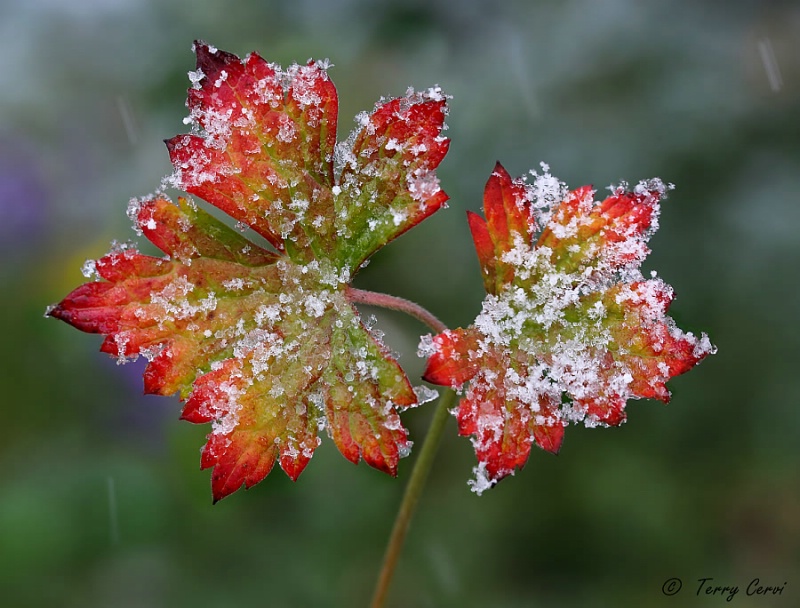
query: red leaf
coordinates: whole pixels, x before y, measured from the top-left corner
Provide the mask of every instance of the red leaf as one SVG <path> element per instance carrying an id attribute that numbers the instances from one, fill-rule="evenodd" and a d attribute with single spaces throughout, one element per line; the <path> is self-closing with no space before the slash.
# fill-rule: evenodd
<path id="1" fill-rule="evenodd" d="M 551 453 L 559 451 L 566 423 L 583 421 L 587 426 L 615 426 L 625 421 L 625 403 L 631 398 L 670 399 L 665 381 L 688 370 L 715 350 L 706 337 L 682 332 L 667 315 L 673 290 L 659 279 L 644 280 L 639 271 L 666 187 L 657 180 L 640 183 L 632 193 L 619 189 L 599 204 L 588 186 L 570 193 L 546 171 L 531 184 L 514 180 L 498 165 L 488 181 L 484 195 L 485 221 L 472 214 L 469 219 L 488 294 L 480 314 L 470 328 L 451 330 L 423 341 L 421 351 L 429 356 L 425 380 L 458 388 L 469 380 L 468 388 L 456 411 L 461 435 L 471 436 L 478 460 L 472 487 L 478 494 L 526 463 L 533 442 Z M 535 240 L 537 223 L 545 227 Z"/>
<path id="2" fill-rule="evenodd" d="M 212 470 L 212 489 L 215 500 L 264 479 L 277 461 L 290 478 L 297 479 L 319 444 L 318 431 L 326 428 L 343 455 L 354 463 L 361 460 L 392 475 L 411 446 L 397 411 L 418 402 L 409 381 L 393 357 L 365 328 L 347 295 L 348 282 L 369 255 L 443 205 L 447 197 L 439 188 L 434 171 L 447 151 L 448 141 L 442 137 L 446 101 L 438 88 L 379 103 L 348 141 L 336 146 L 338 97 L 321 61 L 284 70 L 253 53 L 242 59 L 199 42 L 194 45 L 198 60 L 187 99 L 194 131 L 166 142 L 175 168 L 173 183 L 204 199 L 265 238 L 276 252 L 260 247 L 184 198 L 175 205 L 163 197 L 133 202 L 129 210 L 136 229 L 166 254 L 162 259 L 144 255 L 132 248 L 118 248 L 93 264 L 100 280 L 79 287 L 48 312 L 84 331 L 106 335 L 101 350 L 123 361 L 142 355 L 150 360 L 144 374 L 145 392 L 167 395 L 177 392 L 185 403 L 182 419 L 213 425 L 200 464 Z M 334 158 L 341 160 L 341 175 L 335 175 Z"/>

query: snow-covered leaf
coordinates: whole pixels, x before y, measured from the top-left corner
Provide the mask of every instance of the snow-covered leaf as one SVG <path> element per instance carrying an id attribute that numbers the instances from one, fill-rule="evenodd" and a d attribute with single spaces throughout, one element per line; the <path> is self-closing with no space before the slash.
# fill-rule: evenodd
<path id="1" fill-rule="evenodd" d="M 194 131 L 166 142 L 175 170 L 171 183 L 202 198 L 266 239 L 274 250 L 261 247 L 182 197 L 175 205 L 163 195 L 133 201 L 128 210 L 136 228 L 167 255 L 160 258 L 140 254 L 134 247 L 119 247 L 90 265 L 99 280 L 81 285 L 47 313 L 82 330 L 106 335 L 101 350 L 124 361 L 142 355 L 150 360 L 144 375 L 146 392 L 164 395 L 177 393 L 185 403 L 182 419 L 213 425 L 200 461 L 203 468 L 213 467 L 212 489 L 215 500 L 261 481 L 277 462 L 292 479 L 297 479 L 319 444 L 318 430 L 326 429 L 343 455 L 355 463 L 363 458 L 368 464 L 394 475 L 399 458 L 411 447 L 397 411 L 418 402 L 414 390 L 399 365 L 362 322 L 347 294 L 349 281 L 370 254 L 441 207 L 447 198 L 433 173 L 448 149 L 443 136 L 446 99 L 437 88 L 378 103 L 372 115 L 364 114 L 349 141 L 336 145 L 337 95 L 321 61 L 283 69 L 252 53 L 243 60 L 197 41 L 197 70 L 190 73 L 189 108 Z M 345 158 L 337 174 L 335 159 Z"/>
<path id="2" fill-rule="evenodd" d="M 656 277 L 644 279 L 639 266 L 649 252 L 646 242 L 657 226 L 659 203 L 668 189 L 659 179 L 642 182 L 630 193 L 619 187 L 601 202 L 589 186 L 570 192 L 544 168 L 543 174 L 533 174 L 533 182 L 513 180 L 499 163 L 488 180 L 484 195 L 485 219 L 471 213 L 469 219 L 487 292 L 480 314 L 471 326 L 424 338 L 420 351 L 429 357 L 424 379 L 459 389 L 470 382 L 456 412 L 460 434 L 471 437 L 479 463 L 472 489 L 479 493 L 526 464 L 533 443 L 550 452 L 559 452 L 566 424 L 582 422 L 588 426 L 615 426 L 625 421 L 625 405 L 629 398 L 653 398 L 668 401 L 667 379 L 687 371 L 715 350 L 704 333 L 698 337 L 680 330 L 666 312 L 673 298 L 672 288 Z"/>

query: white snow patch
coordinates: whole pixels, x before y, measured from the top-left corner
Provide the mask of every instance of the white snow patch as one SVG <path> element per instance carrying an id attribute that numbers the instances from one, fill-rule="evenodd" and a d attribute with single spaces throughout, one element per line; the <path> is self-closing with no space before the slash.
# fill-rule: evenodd
<path id="1" fill-rule="evenodd" d="M 417 405 L 421 405 L 435 400 L 439 397 L 439 391 L 430 387 L 426 385 L 420 385 L 413 388 L 415 394 L 417 398 Z"/>
<path id="2" fill-rule="evenodd" d="M 485 491 L 496 485 L 497 481 L 489 477 L 486 467 L 486 463 L 481 462 L 473 468 L 474 479 L 468 480 L 468 485 L 472 492 L 476 493 L 479 496 Z"/>
<path id="3" fill-rule="evenodd" d="M 96 266 L 97 263 L 96 260 L 91 259 L 87 259 L 81 267 L 81 271 L 84 277 L 89 279 L 98 280 L 100 279 Z"/>

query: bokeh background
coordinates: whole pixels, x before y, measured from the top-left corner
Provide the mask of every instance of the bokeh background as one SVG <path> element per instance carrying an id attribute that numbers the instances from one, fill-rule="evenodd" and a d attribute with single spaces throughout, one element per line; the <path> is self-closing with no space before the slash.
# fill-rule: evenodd
<path id="1" fill-rule="evenodd" d="M 645 270 L 657 269 L 678 293 L 670 312 L 684 330 L 707 331 L 720 351 L 691 373 L 671 381 L 672 403 L 631 402 L 628 423 L 614 430 L 570 428 L 560 456 L 534 451 L 526 469 L 478 499 L 466 487 L 475 456 L 451 420 L 392 587 L 390 607 L 710 606 L 724 599 L 698 594 L 698 579 L 713 577 L 712 585 L 739 585 L 736 606 L 800 606 L 800 334 L 798 330 L 800 245 L 800 6 L 795 2 L 698 2 L 690 0 L 395 1 L 327 0 L 216 2 L 209 0 L 6 0 L 0 4 L 0 278 L 0 331 L 3 438 L 0 448 L 0 605 L 12 607 L 112 608 L 366 606 L 413 457 L 401 462 L 399 480 L 345 461 L 328 439 L 295 485 L 276 469 L 264 482 L 212 506 L 208 471 L 199 471 L 199 451 L 208 428 L 179 423 L 177 399 L 142 396 L 141 364 L 120 366 L 97 350 L 101 341 L 41 315 L 81 281 L 80 265 L 107 252 L 109 241 L 134 238 L 124 211 L 129 198 L 150 193 L 171 169 L 162 140 L 184 131 L 186 72 L 195 67 L 190 45 L 195 37 L 241 55 L 253 50 L 280 64 L 329 57 L 340 96 L 340 137 L 349 133 L 355 112 L 370 109 L 377 98 L 439 83 L 453 97 L 448 123 L 453 145 L 438 174 L 452 202 L 442 211 L 376 255 L 355 284 L 416 299 L 452 326 L 468 324 L 484 296 L 464 214 L 480 208 L 482 187 L 497 159 L 516 176 L 544 161 L 569 185 L 614 183 L 658 176 L 678 186 L 666 204 Z M 389 312 L 378 321 L 413 378 L 423 368 L 414 351 L 422 326 Z M 781 597 L 745 597 L 745 587 L 753 578 L 785 588 Z M 432 410 L 429 405 L 404 416 L 419 446 Z M 662 584 L 675 576 L 685 585 L 675 598 L 662 595 Z"/>

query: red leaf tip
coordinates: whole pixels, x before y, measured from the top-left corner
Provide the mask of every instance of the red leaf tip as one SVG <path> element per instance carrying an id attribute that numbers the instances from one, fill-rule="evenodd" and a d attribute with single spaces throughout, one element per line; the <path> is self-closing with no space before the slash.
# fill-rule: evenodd
<path id="1" fill-rule="evenodd" d="M 192 44 L 192 49 L 196 55 L 196 67 L 203 72 L 203 75 L 210 80 L 215 78 L 221 70 L 228 64 L 241 61 L 235 54 L 220 50 L 202 40 L 197 40 Z"/>
<path id="2" fill-rule="evenodd" d="M 503 180 L 510 180 L 511 176 L 498 159 L 495 164 L 494 168 L 490 177 L 495 177 L 499 178 Z"/>

